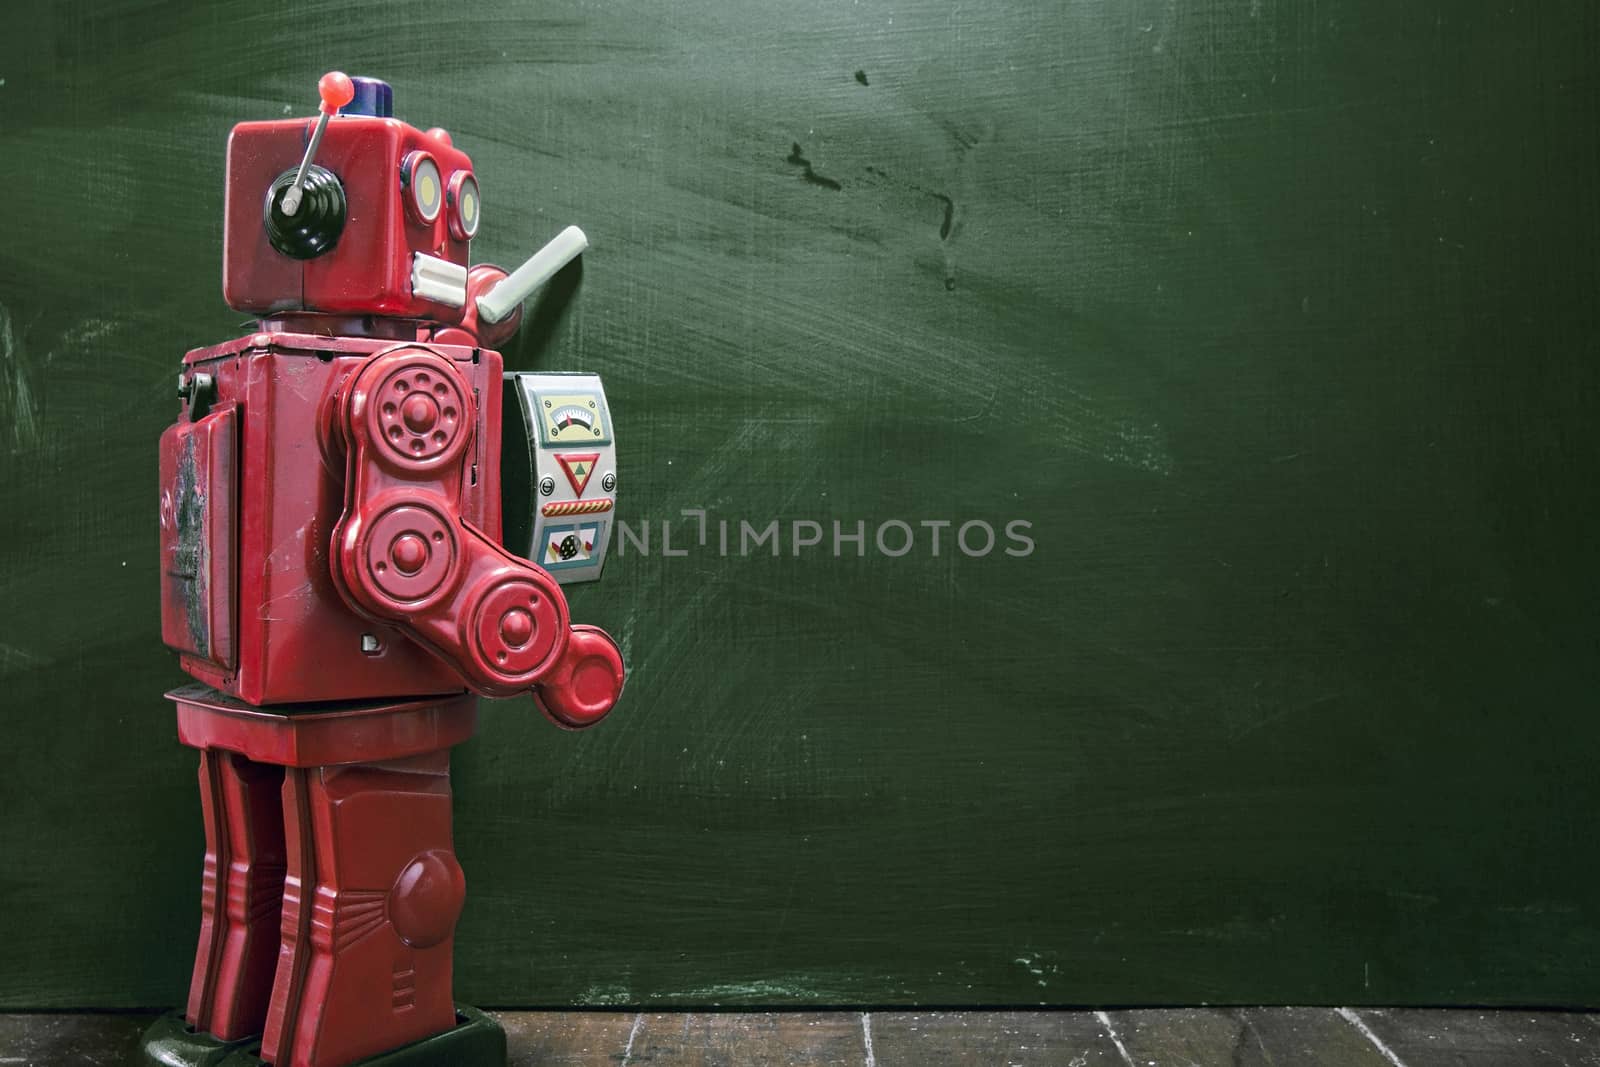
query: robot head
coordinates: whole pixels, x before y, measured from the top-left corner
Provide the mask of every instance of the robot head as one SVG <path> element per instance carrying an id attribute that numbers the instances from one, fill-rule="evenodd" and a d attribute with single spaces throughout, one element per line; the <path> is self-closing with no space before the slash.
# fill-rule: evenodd
<path id="1" fill-rule="evenodd" d="M 241 123 L 230 134 L 227 156 L 223 289 L 230 307 L 263 316 L 299 312 L 390 317 L 458 324 L 466 306 L 470 240 L 478 230 L 482 208 L 470 158 L 455 147 L 444 129 L 421 131 L 392 117 L 392 91 L 384 81 L 330 74 L 321 81 L 322 117 Z"/>

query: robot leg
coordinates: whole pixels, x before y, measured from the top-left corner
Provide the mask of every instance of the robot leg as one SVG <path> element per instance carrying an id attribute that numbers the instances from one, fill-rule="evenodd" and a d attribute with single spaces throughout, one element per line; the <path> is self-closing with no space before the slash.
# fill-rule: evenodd
<path id="1" fill-rule="evenodd" d="M 186 1012 L 188 1024 L 226 1040 L 236 1040 L 260 1031 L 267 1012 L 278 946 L 278 929 L 286 860 L 280 793 L 284 769 L 220 749 L 202 748 L 199 780 L 207 849 L 203 873 L 201 929 Z"/>
<path id="2" fill-rule="evenodd" d="M 281 1067 L 326 1067 L 349 1063 L 456 1027 L 457 1017 L 451 994 L 451 959 L 454 929 L 464 900 L 465 880 L 453 853 L 448 751 L 442 750 L 387 762 L 286 769 L 283 790 L 288 865 L 283 903 L 281 948 L 260 1058 Z"/>

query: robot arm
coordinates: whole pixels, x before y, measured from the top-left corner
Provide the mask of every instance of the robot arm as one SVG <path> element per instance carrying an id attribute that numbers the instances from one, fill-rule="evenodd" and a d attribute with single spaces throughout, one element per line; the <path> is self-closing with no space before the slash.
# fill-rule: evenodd
<path id="1" fill-rule="evenodd" d="M 492 324 L 499 323 L 519 307 L 527 298 L 588 247 L 587 237 L 578 226 L 568 227 L 511 273 L 502 278 L 478 297 L 476 303 L 479 320 Z"/>
<path id="2" fill-rule="evenodd" d="M 546 571 L 506 551 L 465 520 L 459 512 L 463 473 L 475 426 L 473 393 L 447 360 L 422 348 L 402 347 L 371 359 L 341 393 L 336 420 L 347 455 L 346 503 L 333 537 L 333 571 L 342 596 L 358 611 L 396 626 L 454 667 L 469 688 L 487 696 L 508 696 L 531 689 L 540 708 L 559 725 L 579 729 L 600 720 L 615 704 L 623 685 L 623 664 L 616 643 L 599 628 L 571 624 L 563 590 Z"/>
<path id="3" fill-rule="evenodd" d="M 471 336 L 473 343 L 496 348 L 515 333 L 521 322 L 522 303 L 588 247 L 587 237 L 578 226 L 569 226 L 509 275 L 500 268 L 485 264 L 471 268 L 467 278 L 467 296 L 459 328 Z"/>

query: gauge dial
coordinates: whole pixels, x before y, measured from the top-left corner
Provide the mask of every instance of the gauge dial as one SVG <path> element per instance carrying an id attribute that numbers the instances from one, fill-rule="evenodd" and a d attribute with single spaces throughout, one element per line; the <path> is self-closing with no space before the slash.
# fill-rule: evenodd
<path id="1" fill-rule="evenodd" d="M 542 434 L 545 445 L 568 445 L 605 443 L 610 439 L 604 409 L 593 394 L 577 394 L 573 395 L 546 395 L 541 398 Z"/>

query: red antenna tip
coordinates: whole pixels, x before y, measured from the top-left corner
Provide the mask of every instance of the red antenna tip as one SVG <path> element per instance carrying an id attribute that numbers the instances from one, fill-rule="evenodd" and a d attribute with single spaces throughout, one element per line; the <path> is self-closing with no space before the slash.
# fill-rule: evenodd
<path id="1" fill-rule="evenodd" d="M 319 109 L 330 116 L 352 101 L 355 94 L 355 88 L 350 78 L 342 72 L 332 71 L 322 76 L 318 83 L 318 91 L 322 101 Z"/>

